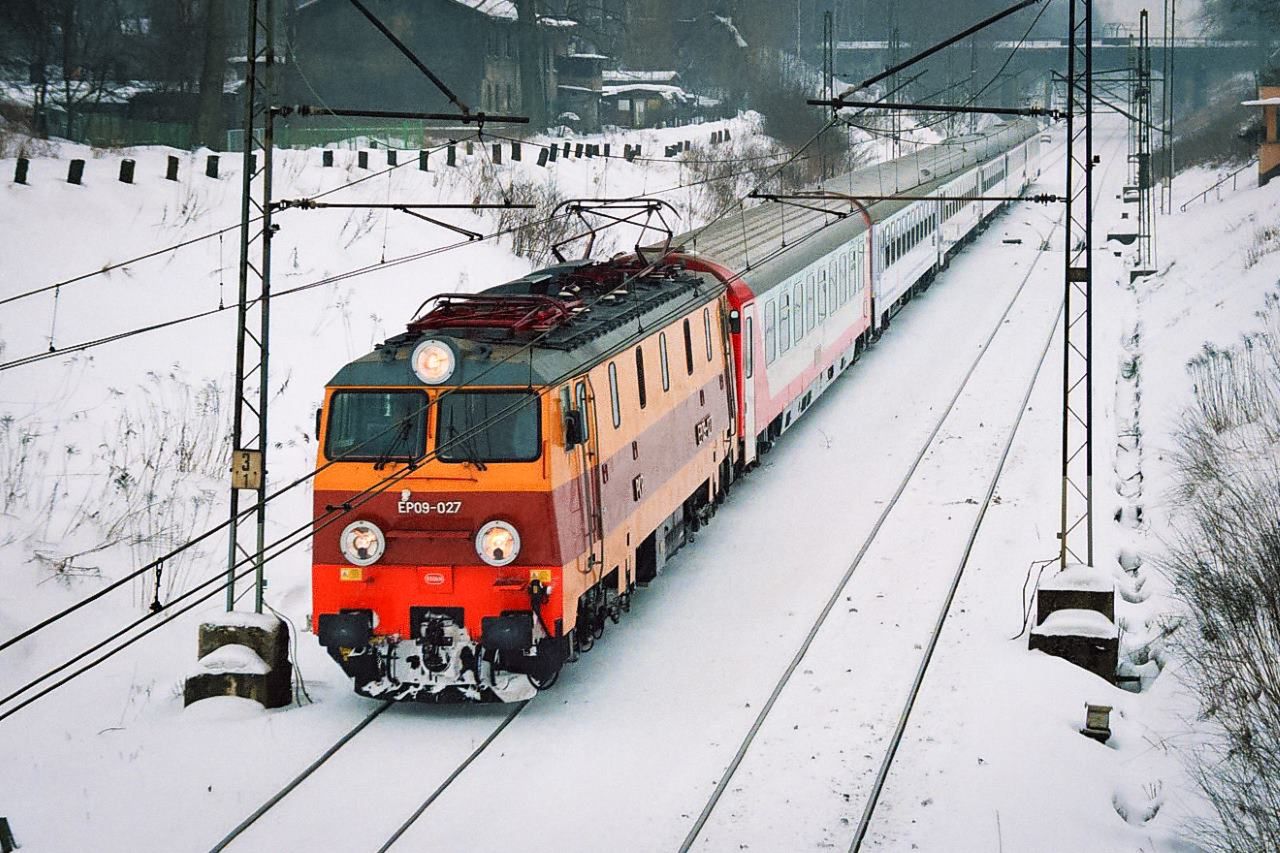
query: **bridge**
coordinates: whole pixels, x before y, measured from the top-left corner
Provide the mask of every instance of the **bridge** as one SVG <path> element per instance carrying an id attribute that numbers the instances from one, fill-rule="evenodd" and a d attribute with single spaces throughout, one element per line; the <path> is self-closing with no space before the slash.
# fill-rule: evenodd
<path id="1" fill-rule="evenodd" d="M 1172 79 L 1174 100 L 1180 112 L 1204 106 L 1209 90 L 1237 74 L 1255 72 L 1265 67 L 1280 54 L 1280 44 L 1269 44 L 1255 40 L 1179 36 L 1171 44 L 1175 72 Z M 1048 79 L 1051 71 L 1065 72 L 1069 42 L 1061 38 L 1039 38 L 1024 41 L 1002 40 L 979 42 L 978 49 L 1004 55 L 1016 48 L 1017 52 L 1006 70 L 1002 88 L 992 95 L 1006 103 L 1014 103 L 1034 83 Z M 840 41 L 835 44 L 837 69 L 845 79 L 858 79 L 868 76 L 894 63 L 889 39 Z M 1129 66 L 1136 39 L 1126 35 L 1093 38 L 1093 61 L 1095 70 L 1102 73 L 1124 70 Z M 1163 39 L 1152 39 L 1152 66 L 1158 75 L 1163 66 L 1166 47 Z M 896 54 L 899 61 L 927 47 L 901 41 Z"/>

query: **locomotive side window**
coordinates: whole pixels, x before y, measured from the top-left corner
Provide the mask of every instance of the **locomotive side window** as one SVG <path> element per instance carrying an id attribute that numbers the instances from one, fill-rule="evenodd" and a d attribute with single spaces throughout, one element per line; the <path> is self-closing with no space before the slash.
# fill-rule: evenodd
<path id="1" fill-rule="evenodd" d="M 329 460 L 361 461 L 404 461 L 422 457 L 425 451 L 428 398 L 425 392 L 415 390 L 399 391 L 338 391 L 331 398 L 325 452 Z"/>
<path id="2" fill-rule="evenodd" d="M 608 369 L 610 386 L 611 408 L 613 425 L 615 429 L 620 427 L 621 419 L 621 415 L 617 382 L 617 371 L 615 362 L 610 362 Z"/>
<path id="3" fill-rule="evenodd" d="M 455 391 L 440 398 L 438 405 L 436 446 L 438 458 L 445 462 L 500 462 L 531 461 L 539 457 L 541 444 L 538 394 L 526 392 Z"/>
<path id="4" fill-rule="evenodd" d="M 660 359 L 660 364 L 662 383 L 664 391 L 669 391 L 670 387 L 670 379 L 666 332 L 662 332 L 659 337 Z"/>
<path id="5" fill-rule="evenodd" d="M 687 317 L 683 322 L 683 330 L 684 344 L 687 374 L 692 376 L 694 371 L 694 367 L 692 351 L 692 340 L 690 323 Z"/>
<path id="6" fill-rule="evenodd" d="M 587 409 L 587 385 L 585 381 L 578 381 L 575 386 L 576 402 L 577 410 L 581 413 L 583 441 L 590 439 L 590 420 Z"/>
<path id="7" fill-rule="evenodd" d="M 638 346 L 635 350 L 635 354 L 637 377 L 638 396 L 640 408 L 643 409 L 647 407 L 647 396 L 645 382 L 644 364 L 642 347 Z"/>
<path id="8" fill-rule="evenodd" d="M 745 377 L 750 379 L 753 375 L 754 361 L 754 348 L 753 317 L 746 317 L 744 345 L 745 349 L 744 361 L 745 359 Z"/>
<path id="9" fill-rule="evenodd" d="M 765 337 L 766 363 L 771 364 L 777 356 L 777 307 L 775 302 L 771 300 L 765 306 Z"/>
<path id="10" fill-rule="evenodd" d="M 713 361 L 712 331 L 711 330 L 711 318 L 709 308 L 704 308 L 703 314 L 707 361 Z"/>

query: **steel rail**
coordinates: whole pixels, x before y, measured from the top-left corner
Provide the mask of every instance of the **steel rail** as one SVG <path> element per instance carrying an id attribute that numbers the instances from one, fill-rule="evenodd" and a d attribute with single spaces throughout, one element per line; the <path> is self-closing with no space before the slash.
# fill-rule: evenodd
<path id="1" fill-rule="evenodd" d="M 955 392 L 941 414 L 848 567 L 837 583 L 831 595 L 761 709 L 704 807 L 679 848 L 680 853 L 687 853 L 692 847 L 746 755 L 767 718 L 857 569 L 900 499 L 914 478 L 916 471 L 934 444 L 935 440 L 1005 322 L 1019 300 L 1035 270 L 1042 255 L 1047 251 L 1042 244 L 1015 292 L 963 377 Z M 1055 223 L 1055 228 L 1061 224 L 1061 215 Z"/>
<path id="2" fill-rule="evenodd" d="M 392 702 L 384 702 L 365 717 L 353 728 L 339 739 L 306 768 L 233 829 L 210 849 L 210 853 L 219 853 L 264 815 L 313 774 L 335 754 L 378 717 L 392 706 Z"/>

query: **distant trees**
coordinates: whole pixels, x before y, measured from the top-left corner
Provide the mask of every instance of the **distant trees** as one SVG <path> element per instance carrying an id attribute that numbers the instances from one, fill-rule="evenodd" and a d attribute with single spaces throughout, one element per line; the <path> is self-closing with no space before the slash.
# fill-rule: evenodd
<path id="1" fill-rule="evenodd" d="M 1260 35 L 1266 38 L 1280 38 L 1280 4 L 1273 0 L 1205 0 L 1203 9 L 1205 15 L 1213 24 L 1218 31 L 1225 35 L 1246 34 L 1250 37 Z"/>

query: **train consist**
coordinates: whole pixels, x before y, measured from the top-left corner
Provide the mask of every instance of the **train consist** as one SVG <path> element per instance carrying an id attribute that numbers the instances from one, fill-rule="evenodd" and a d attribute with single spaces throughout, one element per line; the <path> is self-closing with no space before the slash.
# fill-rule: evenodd
<path id="1" fill-rule="evenodd" d="M 655 579 L 669 559 L 712 514 L 732 483 L 797 420 L 1001 205 L 978 197 L 1017 196 L 1038 176 L 1038 125 L 1020 120 L 835 179 L 825 185 L 843 195 L 810 201 L 780 217 L 776 204 L 757 207 L 651 250 L 605 261 L 562 263 L 476 294 L 448 294 L 428 300 L 406 330 L 341 369 L 328 385 L 319 425 L 319 464 L 314 493 L 316 514 L 345 509 L 341 522 L 318 526 L 313 537 L 313 630 L 363 696 L 416 701 L 518 701 L 553 684 L 563 664 L 590 648 L 607 623 L 628 609 L 633 591 Z M 913 199 L 864 202 L 859 199 L 906 194 Z"/>

